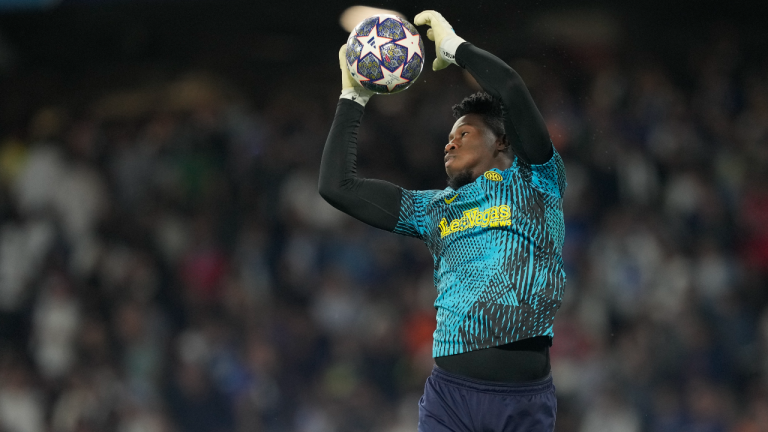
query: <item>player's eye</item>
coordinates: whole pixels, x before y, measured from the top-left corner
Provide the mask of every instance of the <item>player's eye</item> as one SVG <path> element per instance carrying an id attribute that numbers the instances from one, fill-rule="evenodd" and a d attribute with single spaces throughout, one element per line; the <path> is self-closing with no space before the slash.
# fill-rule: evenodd
<path id="1" fill-rule="evenodd" d="M 465 135 L 469 133 L 467 132 L 462 132 L 461 136 L 463 137 Z"/>

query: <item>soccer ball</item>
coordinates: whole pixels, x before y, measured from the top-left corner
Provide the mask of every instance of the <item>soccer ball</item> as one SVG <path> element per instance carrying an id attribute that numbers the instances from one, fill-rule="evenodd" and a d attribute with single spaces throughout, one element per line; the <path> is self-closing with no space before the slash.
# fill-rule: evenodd
<path id="1" fill-rule="evenodd" d="M 350 34 L 347 44 L 346 55 L 347 65 L 354 79 L 363 87 L 376 93 L 391 94 L 405 90 L 417 79 L 423 67 L 424 57 L 424 45 L 418 32 L 413 24 L 397 16 L 388 14 L 377 14 L 359 23 Z"/>

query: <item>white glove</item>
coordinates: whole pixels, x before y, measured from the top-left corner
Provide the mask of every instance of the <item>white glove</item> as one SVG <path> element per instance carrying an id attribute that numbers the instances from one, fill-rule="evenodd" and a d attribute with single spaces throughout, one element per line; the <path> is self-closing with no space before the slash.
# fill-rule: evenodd
<path id="1" fill-rule="evenodd" d="M 346 59 L 346 51 L 347 45 L 343 44 L 339 51 L 339 61 L 342 77 L 342 92 L 340 98 L 344 98 L 352 100 L 359 103 L 363 106 L 365 106 L 371 96 L 375 93 L 362 87 L 352 76 L 349 70 Z"/>
<path id="2" fill-rule="evenodd" d="M 427 25 L 431 27 L 427 32 L 427 36 L 430 40 L 435 41 L 437 56 L 433 63 L 433 70 L 436 71 L 446 68 L 451 63 L 456 64 L 455 57 L 456 50 L 461 43 L 466 41 L 462 38 L 457 36 L 451 25 L 445 19 L 440 13 L 430 10 L 422 12 L 415 16 L 414 21 L 414 25 Z"/>

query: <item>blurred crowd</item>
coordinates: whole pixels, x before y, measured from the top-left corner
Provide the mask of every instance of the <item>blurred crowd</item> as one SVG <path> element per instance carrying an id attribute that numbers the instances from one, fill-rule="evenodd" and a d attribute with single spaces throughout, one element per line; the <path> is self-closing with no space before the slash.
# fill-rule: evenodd
<path id="1" fill-rule="evenodd" d="M 88 108 L 41 106 L 23 130 L 0 137 L 0 431 L 20 432 L 415 431 L 418 399 L 432 366 L 431 341 L 435 315 L 431 257 L 421 242 L 367 227 L 330 207 L 317 194 L 318 165 L 338 94 L 334 60 L 329 62 L 327 89 L 282 87 L 258 102 L 196 74 L 153 91 L 148 99 L 116 94 Z M 567 293 L 556 321 L 551 365 L 558 394 L 558 432 L 765 432 L 768 425 L 768 63 L 748 59 L 737 39 L 724 38 L 693 49 L 682 72 L 655 58 L 605 55 L 578 64 L 506 57 L 527 82 L 566 164 L 568 183 L 565 200 Z M 455 69 L 436 74 L 425 70 L 419 83 L 398 96 L 375 96 L 367 107 L 360 136 L 359 169 L 363 176 L 386 179 L 409 189 L 444 189 L 442 150 L 452 123 L 450 107 L 475 90 L 471 81 Z"/>

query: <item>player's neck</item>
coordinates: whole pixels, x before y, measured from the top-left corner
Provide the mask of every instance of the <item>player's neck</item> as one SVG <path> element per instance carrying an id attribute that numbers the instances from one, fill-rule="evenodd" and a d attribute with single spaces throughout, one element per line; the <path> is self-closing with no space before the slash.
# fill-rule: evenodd
<path id="1" fill-rule="evenodd" d="M 505 171 L 511 167 L 514 159 L 502 154 L 500 154 L 495 157 L 489 161 L 489 163 L 477 168 L 479 169 L 473 172 L 475 178 L 479 177 L 488 171 L 495 168 L 501 171 Z"/>
<path id="2" fill-rule="evenodd" d="M 501 171 L 505 171 L 511 167 L 513 162 L 510 158 L 504 157 L 497 162 L 490 168 L 495 168 Z"/>

